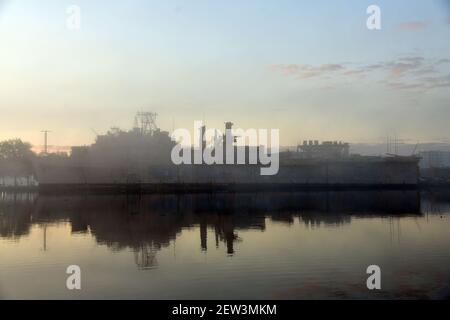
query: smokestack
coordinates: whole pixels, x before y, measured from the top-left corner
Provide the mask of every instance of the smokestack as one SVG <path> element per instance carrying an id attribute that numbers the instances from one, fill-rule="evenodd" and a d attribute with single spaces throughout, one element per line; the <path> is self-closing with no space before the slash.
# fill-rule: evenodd
<path id="1" fill-rule="evenodd" d="M 204 125 L 202 125 L 200 129 L 201 141 L 202 149 L 202 153 L 206 148 L 206 137 L 205 139 L 206 126 Z"/>
<path id="2" fill-rule="evenodd" d="M 231 130 L 233 125 L 233 123 L 231 122 L 226 122 L 225 124 L 225 128 L 226 130 L 229 129 Z"/>

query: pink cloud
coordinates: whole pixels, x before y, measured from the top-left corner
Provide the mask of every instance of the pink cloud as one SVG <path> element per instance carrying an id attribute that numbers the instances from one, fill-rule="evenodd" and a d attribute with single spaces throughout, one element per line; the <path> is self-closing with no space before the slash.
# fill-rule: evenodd
<path id="1" fill-rule="evenodd" d="M 398 30 L 407 31 L 414 31 L 424 29 L 428 26 L 428 24 L 424 22 L 420 21 L 413 21 L 411 22 L 405 22 L 398 25 L 397 25 L 396 29 Z"/>
<path id="2" fill-rule="evenodd" d="M 400 76 L 407 72 L 414 70 L 416 70 L 421 67 L 424 60 L 424 58 L 422 57 L 408 57 L 406 58 L 402 58 L 397 61 L 393 61 L 386 63 L 386 67 L 390 70 L 391 74 L 395 76 Z"/>
<path id="3" fill-rule="evenodd" d="M 315 78 L 325 81 L 323 86 L 322 89 L 327 88 L 331 84 L 326 81 L 333 81 L 346 78 L 349 82 L 358 81 L 374 73 L 385 78 L 377 82 L 395 90 L 405 90 L 426 91 L 434 89 L 450 87 L 450 75 L 442 75 L 441 70 L 437 67 L 442 64 L 450 63 L 450 58 L 445 58 L 428 60 L 421 56 L 407 56 L 372 64 L 364 65 L 358 64 L 352 67 L 352 64 L 331 64 L 333 63 L 315 65 L 303 64 L 280 64 L 272 65 L 271 69 L 277 73 L 288 77 L 301 80 Z"/>
<path id="4" fill-rule="evenodd" d="M 345 68 L 339 64 L 324 64 L 317 66 L 297 64 L 290 64 L 286 65 L 280 64 L 277 65 L 272 65 L 271 68 L 275 71 L 288 76 L 295 76 L 301 79 L 305 79 L 322 76 L 325 76 Z"/>
<path id="5" fill-rule="evenodd" d="M 355 70 L 348 70 L 343 73 L 343 75 L 350 76 L 364 76 L 367 72 L 367 70 L 363 69 L 357 69 Z"/>

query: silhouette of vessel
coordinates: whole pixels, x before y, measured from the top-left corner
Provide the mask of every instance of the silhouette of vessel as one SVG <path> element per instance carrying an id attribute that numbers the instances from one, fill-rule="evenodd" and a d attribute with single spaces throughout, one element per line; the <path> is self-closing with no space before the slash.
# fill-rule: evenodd
<path id="1" fill-rule="evenodd" d="M 185 164 L 175 165 L 171 160 L 171 152 L 176 143 L 166 131 L 161 131 L 154 122 L 155 114 L 149 113 L 139 113 L 136 118 L 134 128 L 128 131 L 112 128 L 107 134 L 97 136 L 95 143 L 89 146 L 73 147 L 70 156 L 64 157 L 48 156 L 38 157 L 34 162 L 34 167 L 41 191 L 89 190 L 94 191 L 126 191 L 177 192 L 284 190 L 319 188 L 415 188 L 418 183 L 418 158 L 413 156 L 409 157 L 391 156 L 381 157 L 350 155 L 348 143 L 332 142 L 305 141 L 294 151 L 279 152 L 279 169 L 276 175 L 261 175 L 260 170 L 263 166 L 258 159 L 258 164 Z M 244 146 L 247 159 L 251 150 L 256 147 Z M 234 146 L 235 150 L 242 147 Z"/>

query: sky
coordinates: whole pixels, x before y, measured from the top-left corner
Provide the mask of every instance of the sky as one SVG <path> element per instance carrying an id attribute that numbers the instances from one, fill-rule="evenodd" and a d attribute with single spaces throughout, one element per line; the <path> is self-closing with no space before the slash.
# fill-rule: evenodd
<path id="1" fill-rule="evenodd" d="M 91 144 L 98 133 L 104 133 L 112 126 L 131 129 L 136 111 L 143 110 L 158 112 L 158 124 L 162 129 L 185 128 L 192 130 L 194 120 L 205 120 L 207 126 L 222 129 L 224 121 L 233 121 L 238 128 L 279 128 L 281 145 L 294 145 L 303 140 L 339 140 L 370 143 L 383 142 L 388 135 L 415 142 L 450 141 L 450 1 L 430 0 L 365 1 L 361 0 L 312 1 L 284 0 L 247 1 L 227 0 L 154 1 L 142 0 L 114 1 L 90 0 L 0 0 L 0 140 L 18 137 L 37 146 L 44 144 L 42 130 L 49 130 L 49 144 L 62 146 Z M 369 30 L 366 25 L 368 5 L 377 4 L 381 10 L 381 30 Z M 67 21 L 72 15 L 66 11 L 71 4 L 80 7 L 80 29 L 68 28 Z"/>

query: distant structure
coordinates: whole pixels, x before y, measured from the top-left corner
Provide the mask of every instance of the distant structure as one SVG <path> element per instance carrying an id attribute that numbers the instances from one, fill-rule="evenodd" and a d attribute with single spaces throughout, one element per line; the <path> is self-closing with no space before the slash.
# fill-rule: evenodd
<path id="1" fill-rule="evenodd" d="M 234 149 L 233 153 L 234 157 L 233 163 L 237 163 L 239 153 L 242 152 L 246 159 L 250 159 L 250 155 L 252 154 L 256 155 L 255 160 L 257 163 L 259 160 L 259 152 L 260 146 L 251 146 L 245 145 L 241 146 L 235 145 L 235 144 L 240 136 L 234 135 L 232 133 L 231 142 Z M 214 141 L 218 141 L 216 140 L 219 139 L 219 143 L 222 148 L 223 160 L 222 158 L 223 163 L 227 163 L 226 155 L 227 149 L 227 144 L 226 133 L 225 133 L 219 138 L 216 131 L 216 135 L 214 137 Z M 207 149 L 206 132 L 206 126 L 202 125 L 199 129 L 200 142 L 203 150 Z M 225 132 L 229 130 L 233 130 L 234 123 L 227 121 L 225 124 Z M 194 146 L 191 149 L 191 159 L 194 159 L 194 154 L 197 150 Z M 212 150 L 212 155 L 216 154 L 216 150 Z"/>
<path id="2" fill-rule="evenodd" d="M 44 154 L 47 155 L 48 153 L 48 133 L 52 132 L 48 130 L 43 130 L 40 132 L 44 133 Z"/>
<path id="3" fill-rule="evenodd" d="M 450 152 L 448 151 L 432 150 L 434 151 L 423 151 L 419 153 L 419 155 L 421 159 L 419 163 L 420 168 L 435 168 L 450 167 Z"/>
<path id="4" fill-rule="evenodd" d="M 141 134 L 146 135 L 150 135 L 158 129 L 156 122 L 157 113 L 149 112 L 141 112 L 137 112 L 135 116 L 134 125 L 135 130 L 139 130 Z"/>
<path id="5" fill-rule="evenodd" d="M 89 147 L 87 146 L 72 146 L 71 149 L 71 158 L 75 160 L 85 160 L 87 157 L 89 153 Z"/>
<path id="6" fill-rule="evenodd" d="M 122 130 L 114 127 L 105 134 L 97 136 L 96 140 L 92 145 L 73 147 L 71 157 L 37 157 L 33 163 L 40 189 L 61 191 L 61 185 L 68 190 L 83 189 L 109 191 L 132 192 L 190 192 L 268 190 L 290 190 L 312 186 L 319 187 L 332 187 L 363 186 L 405 188 L 416 187 L 418 183 L 418 157 L 412 156 L 364 156 L 349 154 L 349 144 L 345 142 L 309 140 L 298 146 L 296 152 L 279 152 L 279 172 L 272 176 L 261 175 L 261 168 L 265 166 L 259 151 L 266 147 L 262 145 L 250 145 L 236 139 L 245 140 L 245 136 L 240 137 L 232 133 L 231 140 L 228 131 L 234 127 L 232 122 L 225 122 L 226 139 L 215 140 L 218 144 L 218 148 L 211 151 L 219 150 L 222 142 L 224 161 L 223 165 L 199 165 L 203 162 L 177 165 L 172 161 L 171 155 L 177 142 L 173 140 L 167 131 L 160 130 L 155 123 L 156 113 L 146 112 L 137 112 L 135 119 L 135 127 L 130 130 Z M 192 152 L 191 159 L 200 154 L 197 149 L 206 147 L 206 126 L 201 126 L 199 140 L 187 150 Z M 227 151 L 234 150 L 234 159 L 226 158 Z M 144 254 L 142 261 L 147 261 Z M 240 165 L 238 159 L 244 160 Z"/>
<path id="7" fill-rule="evenodd" d="M 138 112 L 135 117 L 135 122 L 133 130 L 125 130 L 115 127 L 111 128 L 106 134 L 98 134 L 94 143 L 89 146 L 74 146 L 71 148 L 70 161 L 73 165 L 82 168 L 85 166 L 105 169 L 110 170 L 114 168 L 121 171 L 126 177 L 127 181 L 135 180 L 140 181 L 134 176 L 141 174 L 138 169 L 146 165 L 167 165 L 171 164 L 170 153 L 175 144 L 166 131 L 161 131 L 156 124 L 156 113 L 148 112 Z M 84 172 L 80 169 L 78 174 L 84 177 Z"/>
<path id="8" fill-rule="evenodd" d="M 349 144 L 339 141 L 325 141 L 321 143 L 317 140 L 311 140 L 307 141 L 305 140 L 302 145 L 297 145 L 297 151 L 301 158 L 310 159 L 334 159 L 345 158 L 349 157 Z"/>

